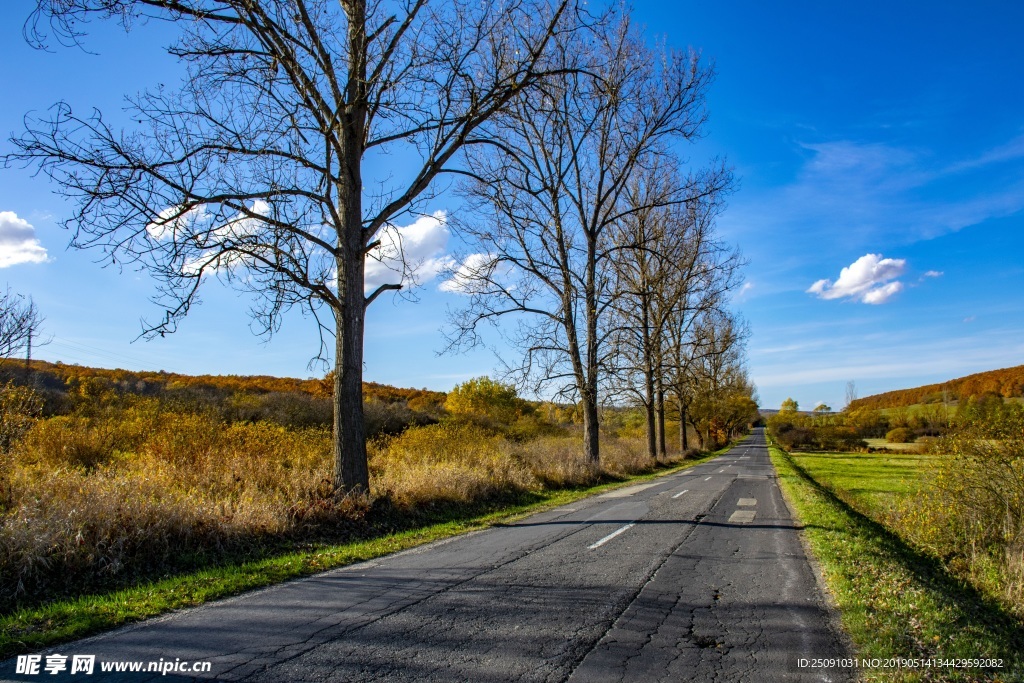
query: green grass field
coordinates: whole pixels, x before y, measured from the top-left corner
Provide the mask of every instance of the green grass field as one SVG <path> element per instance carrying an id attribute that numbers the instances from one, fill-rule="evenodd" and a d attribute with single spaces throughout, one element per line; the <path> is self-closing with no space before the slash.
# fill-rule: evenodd
<path id="1" fill-rule="evenodd" d="M 936 456 L 908 452 L 898 453 L 794 453 L 792 457 L 796 463 L 817 481 L 831 489 L 857 508 L 865 513 L 876 512 L 883 513 L 892 508 L 899 498 L 913 495 L 918 489 L 929 464 Z"/>

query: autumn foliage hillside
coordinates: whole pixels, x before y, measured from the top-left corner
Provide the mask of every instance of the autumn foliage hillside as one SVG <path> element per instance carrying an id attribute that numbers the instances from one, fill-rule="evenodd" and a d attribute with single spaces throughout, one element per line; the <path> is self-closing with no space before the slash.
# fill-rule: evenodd
<path id="1" fill-rule="evenodd" d="M 161 371 L 139 371 L 99 368 L 34 360 L 31 364 L 34 381 L 45 386 L 81 386 L 91 383 L 100 387 L 104 386 L 122 393 L 149 395 L 176 390 L 197 389 L 225 394 L 238 393 L 262 394 L 300 392 L 316 397 L 328 397 L 332 394 L 331 377 L 303 379 L 256 375 L 245 376 L 233 375 L 185 375 Z M 369 400 L 378 400 L 384 403 L 405 402 L 443 404 L 447 394 L 425 389 L 402 388 L 371 382 L 364 382 L 364 397 Z M 22 375 L 23 361 L 10 359 L 2 362 L 0 370 L 4 375 Z"/>
<path id="2" fill-rule="evenodd" d="M 973 397 L 980 397 L 988 394 L 1007 398 L 1024 396 L 1024 365 L 984 372 L 956 379 L 943 383 L 887 392 L 854 400 L 849 406 L 849 410 L 893 408 L 917 404 L 938 403 L 945 401 L 963 401 Z"/>

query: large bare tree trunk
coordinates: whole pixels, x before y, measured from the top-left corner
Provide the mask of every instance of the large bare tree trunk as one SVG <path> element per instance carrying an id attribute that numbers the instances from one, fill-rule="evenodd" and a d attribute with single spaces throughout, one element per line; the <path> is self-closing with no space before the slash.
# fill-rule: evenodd
<path id="1" fill-rule="evenodd" d="M 684 401 L 680 399 L 678 402 L 678 409 L 680 417 L 679 434 L 681 452 L 685 455 L 688 449 L 687 429 L 686 418 L 686 406 Z"/>
<path id="2" fill-rule="evenodd" d="M 351 204 L 347 207 L 346 218 L 353 221 L 357 230 L 347 230 L 345 235 L 344 256 L 338 260 L 338 277 L 339 297 L 343 303 L 342 311 L 336 313 L 336 338 L 334 404 L 334 429 L 335 489 L 341 492 L 369 492 L 369 484 L 362 396 L 365 311 L 363 246 L 361 232 L 359 197 L 350 197 Z"/>
<path id="3" fill-rule="evenodd" d="M 582 401 L 584 452 L 588 462 L 595 466 L 599 465 L 600 457 L 600 448 L 599 419 L 596 398 L 587 398 Z"/>
<path id="4" fill-rule="evenodd" d="M 336 315 L 337 324 L 334 397 L 334 431 L 335 489 L 342 492 L 369 492 L 365 428 L 362 406 L 362 358 L 364 314 L 360 291 L 360 299 L 355 307 L 347 305 L 345 311 Z"/>
<path id="5" fill-rule="evenodd" d="M 665 422 L 665 393 L 660 376 L 657 380 L 656 395 L 657 399 L 656 408 L 657 432 L 658 440 L 658 452 L 661 458 L 667 459 L 666 433 Z"/>
<path id="6" fill-rule="evenodd" d="M 647 443 L 648 456 L 653 460 L 657 460 L 657 437 L 655 407 L 654 384 L 653 374 L 649 369 L 645 371 L 645 402 L 644 400 Z"/>
<path id="7" fill-rule="evenodd" d="M 586 378 L 582 393 L 584 403 L 584 448 L 587 459 L 595 466 L 600 462 L 600 442 L 598 408 L 598 396 L 599 371 L 597 267 L 597 242 L 595 233 L 587 233 L 587 251 L 585 291 L 586 310 L 585 314 L 586 326 Z"/>
<path id="8" fill-rule="evenodd" d="M 656 425 L 655 418 L 654 375 L 651 350 L 652 352 L 648 295 L 645 291 L 641 296 L 642 349 L 644 374 L 644 402 L 648 455 L 653 461 L 657 459 Z M 645 265 L 641 266 L 646 270 Z"/>

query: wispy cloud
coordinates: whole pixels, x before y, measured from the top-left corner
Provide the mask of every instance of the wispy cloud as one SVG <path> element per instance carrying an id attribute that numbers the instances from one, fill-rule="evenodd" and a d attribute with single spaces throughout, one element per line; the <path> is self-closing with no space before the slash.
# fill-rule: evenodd
<path id="1" fill-rule="evenodd" d="M 747 299 L 747 295 L 754 289 L 755 285 L 750 281 L 745 281 L 742 285 L 736 294 L 734 299 L 737 303 L 745 301 Z"/>
<path id="2" fill-rule="evenodd" d="M 983 334 L 937 335 L 930 341 L 922 341 L 920 332 L 903 335 L 886 335 L 871 342 L 871 353 L 866 352 L 866 345 L 855 339 L 837 340 L 817 351 L 800 351 L 799 356 L 782 354 L 769 360 L 754 349 L 751 354 L 759 357 L 752 377 L 759 387 L 789 389 L 826 382 L 844 383 L 849 380 L 900 380 L 881 390 L 919 385 L 953 378 L 976 372 L 1019 364 L 1024 358 L 1024 345 L 1016 330 L 987 330 Z M 915 378 L 908 384 L 903 378 Z"/>
<path id="3" fill-rule="evenodd" d="M 954 163 L 944 169 L 946 173 L 959 173 L 1010 161 L 1024 159 L 1024 135 L 1021 135 L 1004 144 L 986 151 L 974 158 Z"/>
<path id="4" fill-rule="evenodd" d="M 827 279 L 818 280 L 806 291 L 826 300 L 841 299 L 852 299 L 868 304 L 883 304 L 903 289 L 903 283 L 895 279 L 905 273 L 906 259 L 882 258 L 882 255 L 869 253 L 861 257 L 849 266 L 842 268 L 839 278 L 834 282 Z"/>
<path id="5" fill-rule="evenodd" d="M 5 211 L 0 211 L 0 269 L 23 263 L 44 263 L 50 260 L 47 251 L 36 237 L 34 227 L 27 221 L 18 217 L 15 212 Z"/>
<path id="6" fill-rule="evenodd" d="M 806 157 L 790 183 L 761 194 L 749 192 L 725 214 L 725 225 L 761 235 L 795 234 L 825 234 L 846 248 L 874 243 L 908 244 L 945 235 L 994 218 L 1003 218 L 1024 211 L 1024 136 L 964 160 L 945 164 L 937 160 L 937 152 L 883 144 L 842 141 L 800 144 Z M 804 242 L 808 247 L 819 244 L 814 240 Z M 794 244 L 785 242 L 790 252 Z"/>

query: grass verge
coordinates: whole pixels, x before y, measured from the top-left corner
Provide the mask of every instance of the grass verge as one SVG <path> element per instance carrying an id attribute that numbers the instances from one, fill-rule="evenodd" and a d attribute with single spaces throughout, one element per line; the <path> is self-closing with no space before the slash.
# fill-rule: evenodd
<path id="1" fill-rule="evenodd" d="M 383 520 L 372 537 L 346 543 L 307 544 L 303 549 L 249 561 L 210 568 L 111 592 L 58 601 L 0 616 L 0 659 L 81 638 L 178 609 L 197 606 L 210 601 L 379 557 L 437 540 L 507 522 L 617 487 L 666 475 L 698 464 L 727 450 L 722 450 L 648 473 L 586 487 L 518 493 L 470 504 L 436 505 L 420 510 L 415 517 L 394 513 Z"/>
<path id="2" fill-rule="evenodd" d="M 1003 608 L 953 576 L 937 560 L 914 549 L 894 533 L 850 507 L 825 486 L 816 481 L 786 453 L 774 447 L 770 451 L 783 491 L 804 527 L 804 533 L 821 566 L 825 582 L 835 598 L 845 628 L 861 658 L 887 660 L 894 658 L 936 660 L 993 658 L 1002 661 L 1002 668 L 955 668 L 943 666 L 917 669 L 860 669 L 862 680 L 933 681 L 1024 680 L 1024 629 L 1019 621 Z"/>

